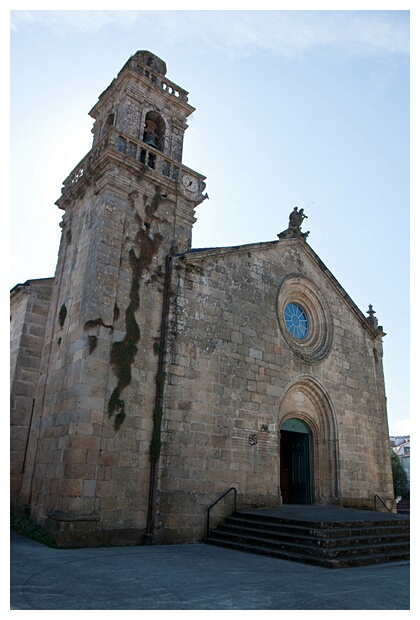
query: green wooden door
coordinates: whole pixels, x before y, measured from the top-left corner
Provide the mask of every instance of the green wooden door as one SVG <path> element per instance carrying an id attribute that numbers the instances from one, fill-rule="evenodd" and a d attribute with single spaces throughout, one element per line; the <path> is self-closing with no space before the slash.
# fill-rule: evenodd
<path id="1" fill-rule="evenodd" d="M 288 421 L 281 427 L 281 475 L 280 479 L 283 502 L 294 504 L 312 504 L 312 471 L 311 444 L 312 436 L 309 427 L 300 420 L 293 419 Z"/>
<path id="2" fill-rule="evenodd" d="M 290 454 L 291 459 L 290 478 L 290 503 L 297 504 L 310 504 L 311 502 L 309 446 L 309 435 L 300 433 L 293 433 Z"/>

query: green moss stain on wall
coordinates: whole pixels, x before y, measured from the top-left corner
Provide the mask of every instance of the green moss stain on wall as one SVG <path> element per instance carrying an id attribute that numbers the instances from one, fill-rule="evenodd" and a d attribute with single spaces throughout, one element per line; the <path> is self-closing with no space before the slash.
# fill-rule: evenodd
<path id="1" fill-rule="evenodd" d="M 130 302 L 125 312 L 125 323 L 126 333 L 124 339 L 113 343 L 111 351 L 111 366 L 118 380 L 117 385 L 111 395 L 108 405 L 108 411 L 109 417 L 117 413 L 114 423 L 115 431 L 120 427 L 126 415 L 124 400 L 121 397 L 122 392 L 131 382 L 131 369 L 138 351 L 138 344 L 141 334 L 135 316 L 140 304 L 140 279 L 143 271 L 149 268 L 153 258 L 159 250 L 163 238 L 160 233 L 151 234 L 151 226 L 154 221 L 161 221 L 155 215 L 161 198 L 160 188 L 156 188 L 156 193 L 150 205 L 146 205 L 144 222 L 138 213 L 135 214 L 135 220 L 138 229 L 136 235 L 134 246 L 129 251 L 129 262 L 131 273 Z M 137 255 L 134 247 L 140 248 Z"/>

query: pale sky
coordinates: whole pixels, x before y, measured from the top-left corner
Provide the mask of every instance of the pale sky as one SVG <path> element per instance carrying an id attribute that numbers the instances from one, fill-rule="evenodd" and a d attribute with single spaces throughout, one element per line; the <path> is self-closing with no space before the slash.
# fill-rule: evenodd
<path id="1" fill-rule="evenodd" d="M 189 102 L 196 108 L 185 136 L 183 163 L 206 176 L 209 199 L 197 208 L 192 247 L 223 246 L 273 240 L 287 227 L 289 214 L 295 205 L 306 210 L 305 230 L 311 230 L 307 241 L 364 313 L 371 302 L 384 329 L 384 361 L 390 434 L 410 434 L 409 411 L 409 388 L 410 224 L 409 11 L 400 10 L 209 10 L 142 11 L 132 10 L 16 10 L 11 13 L 10 47 L 11 235 L 9 288 L 28 279 L 53 276 L 56 263 L 62 214 L 55 205 L 63 181 L 91 147 L 93 121 L 87 114 L 130 56 L 145 48 L 166 61 L 168 79 L 189 91 Z M 364 5 L 387 8 L 387 2 Z"/>

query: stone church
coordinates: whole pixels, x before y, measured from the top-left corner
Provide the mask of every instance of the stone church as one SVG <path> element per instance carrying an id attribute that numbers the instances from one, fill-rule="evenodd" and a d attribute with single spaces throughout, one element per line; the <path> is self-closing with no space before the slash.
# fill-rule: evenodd
<path id="1" fill-rule="evenodd" d="M 89 113 L 94 120 L 92 148 L 65 180 L 57 206 L 63 210 L 62 231 L 55 277 L 17 284 L 11 294 L 11 508 L 24 509 L 63 546 L 81 545 L 192 542 L 204 537 L 207 507 L 231 486 L 237 490 L 238 508 L 277 507 L 283 504 L 329 504 L 373 510 L 375 493 L 394 510 L 382 353 L 383 332 L 371 306 L 366 317 L 307 243 L 303 210 L 294 209 L 275 240 L 234 247 L 191 249 L 191 237 L 196 208 L 206 198 L 204 176 L 182 164 L 183 138 L 192 108 L 187 92 L 166 78 L 166 63 L 146 50 L 132 55 Z M 216 521 L 233 509 L 228 495 L 215 514 Z"/>

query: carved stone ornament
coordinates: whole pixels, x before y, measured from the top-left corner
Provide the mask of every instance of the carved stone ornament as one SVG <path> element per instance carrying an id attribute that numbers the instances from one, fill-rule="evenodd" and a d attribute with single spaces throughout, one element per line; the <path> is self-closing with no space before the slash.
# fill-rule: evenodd
<path id="1" fill-rule="evenodd" d="M 303 221 L 308 216 L 304 215 L 304 210 L 302 207 L 299 211 L 297 206 L 295 207 L 289 217 L 289 227 L 285 230 L 277 235 L 279 239 L 288 238 L 305 238 L 309 235 L 309 231 L 303 233 L 301 230 L 301 225 Z"/>

